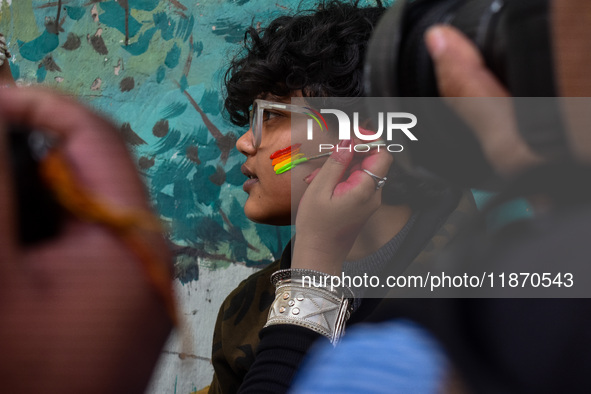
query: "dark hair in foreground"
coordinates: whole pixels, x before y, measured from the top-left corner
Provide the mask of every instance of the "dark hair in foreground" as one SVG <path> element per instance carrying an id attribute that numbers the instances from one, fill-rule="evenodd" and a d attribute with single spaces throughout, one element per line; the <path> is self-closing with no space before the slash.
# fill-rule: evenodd
<path id="1" fill-rule="evenodd" d="M 359 7 L 359 1 L 344 2 L 334 1 L 321 1 L 316 10 L 302 11 L 294 15 L 278 17 L 262 30 L 251 27 L 246 31 L 243 51 L 233 59 L 225 75 L 226 98 L 224 105 L 232 123 L 242 127 L 249 123 L 249 111 L 254 100 L 267 94 L 279 97 L 288 97 L 298 90 L 305 97 L 360 97 L 364 95 L 363 70 L 366 50 L 373 30 L 385 10 L 380 0 L 376 0 L 376 7 Z M 404 203 L 419 207 L 431 204 L 444 186 L 417 179 L 405 173 L 395 164 L 388 175 L 389 179 L 384 190 L 384 198 L 387 203 L 394 204 Z"/>

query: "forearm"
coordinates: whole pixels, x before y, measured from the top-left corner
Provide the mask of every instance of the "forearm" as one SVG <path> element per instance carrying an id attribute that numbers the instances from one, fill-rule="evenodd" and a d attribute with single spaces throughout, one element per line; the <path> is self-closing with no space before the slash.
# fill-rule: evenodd
<path id="1" fill-rule="evenodd" d="M 286 324 L 284 325 L 275 325 L 264 328 L 260 334 L 261 341 L 257 349 L 256 359 L 239 390 L 240 393 L 286 393 L 290 387 L 293 378 L 309 349 L 316 340 L 327 341 L 325 337 L 307 328 Z"/>

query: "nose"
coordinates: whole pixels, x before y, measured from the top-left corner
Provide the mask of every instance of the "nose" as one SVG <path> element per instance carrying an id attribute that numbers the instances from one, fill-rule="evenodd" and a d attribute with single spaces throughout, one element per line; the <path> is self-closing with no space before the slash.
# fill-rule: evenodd
<path id="1" fill-rule="evenodd" d="M 236 147 L 239 152 L 246 156 L 252 155 L 256 152 L 256 148 L 254 147 L 253 142 L 252 128 L 251 128 L 239 138 L 236 143 Z"/>

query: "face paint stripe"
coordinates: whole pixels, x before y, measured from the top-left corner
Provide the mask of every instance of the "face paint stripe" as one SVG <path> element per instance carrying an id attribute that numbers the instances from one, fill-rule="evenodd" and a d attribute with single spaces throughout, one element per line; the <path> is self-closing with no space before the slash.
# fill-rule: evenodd
<path id="1" fill-rule="evenodd" d="M 282 167 L 276 170 L 277 175 L 281 174 L 290 170 L 296 166 L 309 160 L 305 157 L 302 157 L 292 162 L 288 163 Z"/>
<path id="2" fill-rule="evenodd" d="M 287 164 L 292 162 L 291 157 L 278 163 L 274 166 L 274 170 L 277 171 L 277 169 L 284 167 Z"/>
<path id="3" fill-rule="evenodd" d="M 281 162 L 290 157 L 291 157 L 292 154 L 290 153 L 288 153 L 281 156 L 274 159 L 273 158 L 272 164 L 273 166 Z"/>
<path id="4" fill-rule="evenodd" d="M 290 163 L 294 163 L 299 160 L 305 157 L 304 156 L 302 153 L 295 155 L 281 162 L 274 166 L 274 170 L 276 171 L 281 168 Z"/>
<path id="5" fill-rule="evenodd" d="M 274 159 L 286 154 L 288 154 L 293 151 L 297 150 L 300 148 L 301 144 L 297 143 L 299 144 L 295 144 L 283 149 L 277 151 L 272 154 L 271 153 L 270 159 Z"/>

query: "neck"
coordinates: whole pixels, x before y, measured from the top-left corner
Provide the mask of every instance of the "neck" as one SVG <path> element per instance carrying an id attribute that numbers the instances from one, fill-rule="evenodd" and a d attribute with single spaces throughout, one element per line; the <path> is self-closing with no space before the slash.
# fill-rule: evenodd
<path id="1" fill-rule="evenodd" d="M 349 261 L 354 261 L 365 257 L 375 252 L 382 247 L 399 233 L 404 227 L 410 218 L 412 213 L 410 206 L 406 205 L 382 205 L 368 220 L 362 229 L 346 259 Z"/>

